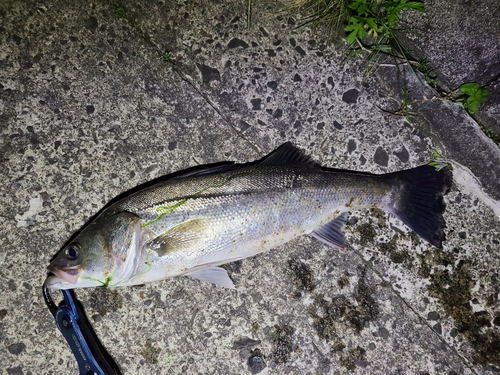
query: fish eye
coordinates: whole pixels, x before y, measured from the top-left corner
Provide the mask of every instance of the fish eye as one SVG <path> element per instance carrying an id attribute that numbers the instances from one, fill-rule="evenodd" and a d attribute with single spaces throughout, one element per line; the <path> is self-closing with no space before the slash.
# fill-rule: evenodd
<path id="1" fill-rule="evenodd" d="M 79 246 L 76 244 L 71 244 L 65 249 L 64 253 L 67 259 L 70 260 L 74 260 L 78 257 L 79 253 Z"/>

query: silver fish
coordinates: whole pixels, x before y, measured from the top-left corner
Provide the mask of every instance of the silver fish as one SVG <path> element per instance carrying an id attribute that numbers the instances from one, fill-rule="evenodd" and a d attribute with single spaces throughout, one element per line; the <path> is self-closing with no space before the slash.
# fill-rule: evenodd
<path id="1" fill-rule="evenodd" d="M 223 165 L 181 175 L 142 189 L 110 204 L 57 254 L 47 269 L 54 274 L 47 279 L 45 285 L 52 289 L 67 289 L 102 286 L 127 286 L 147 283 L 180 275 L 184 275 L 234 289 L 234 284 L 220 265 L 255 255 L 283 244 L 299 236 L 308 234 L 333 247 L 344 248 L 346 243 L 342 229 L 346 222 L 348 210 L 379 208 L 394 215 L 421 237 L 440 249 L 444 240 L 443 197 L 452 185 L 452 173 L 448 165 L 439 170 L 428 165 L 398 172 L 380 175 L 322 168 L 288 142 L 259 162 L 247 165 Z"/>

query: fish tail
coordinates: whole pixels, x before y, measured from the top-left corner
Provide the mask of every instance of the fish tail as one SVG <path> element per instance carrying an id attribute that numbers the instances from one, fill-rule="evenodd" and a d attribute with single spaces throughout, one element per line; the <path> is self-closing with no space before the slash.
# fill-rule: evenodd
<path id="1" fill-rule="evenodd" d="M 416 168 L 388 174 L 383 177 L 391 179 L 393 201 L 388 205 L 387 210 L 398 218 L 417 234 L 431 244 L 438 248 L 442 248 L 442 243 L 445 239 L 445 234 L 444 230 L 446 226 L 443 216 L 444 207 L 443 196 L 448 192 L 452 184 L 452 172 L 451 167 L 446 166 L 437 171 L 435 167 L 425 165 Z"/>

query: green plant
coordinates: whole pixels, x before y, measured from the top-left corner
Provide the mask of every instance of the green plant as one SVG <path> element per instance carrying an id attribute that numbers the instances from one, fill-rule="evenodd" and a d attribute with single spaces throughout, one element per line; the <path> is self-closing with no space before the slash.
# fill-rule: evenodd
<path id="1" fill-rule="evenodd" d="M 127 19 L 127 13 L 126 8 L 117 4 L 115 4 L 114 7 L 115 12 L 122 18 L 125 19 Z"/>
<path id="2" fill-rule="evenodd" d="M 426 82 L 432 87 L 437 90 L 438 85 L 437 80 L 437 76 L 433 70 L 429 67 L 429 63 L 428 61 L 424 59 L 417 62 L 416 66 L 416 70 L 417 70 L 422 73 Z"/>
<path id="3" fill-rule="evenodd" d="M 352 53 L 370 53 L 367 63 L 367 75 L 375 67 L 382 53 L 405 61 L 413 71 L 413 66 L 418 65 L 418 61 L 412 60 L 410 52 L 401 45 L 396 34 L 396 28 L 400 20 L 400 13 L 404 10 L 415 10 L 421 12 L 425 11 L 423 1 L 397 0 L 295 0 L 289 2 L 288 9 L 300 8 L 312 14 L 305 18 L 305 22 L 298 26 L 295 30 L 300 30 L 306 27 L 316 30 L 321 26 L 327 26 L 329 35 L 335 34 L 344 36 Z"/>
<path id="4" fill-rule="evenodd" d="M 290 2 L 287 6 L 287 8 L 292 9 L 303 8 L 305 12 L 311 13 L 311 15 L 305 18 L 304 22 L 295 29 L 297 30 L 301 30 L 307 27 L 317 30 L 321 26 L 327 26 L 329 36 L 337 34 L 342 30 L 343 23 L 346 23 L 349 13 L 348 5 L 350 0 L 296 0 Z"/>
<path id="5" fill-rule="evenodd" d="M 406 9 L 412 9 L 421 12 L 425 11 L 423 3 L 419 1 L 397 0 L 379 1 L 381 0 L 353 0 L 348 5 L 350 12 L 348 19 L 348 23 L 344 30 L 348 33 L 346 39 L 348 43 L 354 43 L 356 39 L 360 40 L 367 35 L 375 40 L 382 39 L 386 36 L 394 37 L 393 32 L 396 25 L 399 21 L 399 13 Z"/>
<path id="6" fill-rule="evenodd" d="M 466 98 L 459 98 L 458 101 L 462 101 L 466 110 L 471 114 L 474 114 L 478 109 L 482 102 L 488 97 L 489 93 L 487 89 L 481 88 L 479 84 L 475 82 L 468 83 L 462 84 L 458 89 L 465 94 Z"/>
<path id="7" fill-rule="evenodd" d="M 164 52 L 163 56 L 163 60 L 168 67 L 173 68 L 175 66 L 175 62 L 174 62 L 170 53 L 168 52 Z"/>

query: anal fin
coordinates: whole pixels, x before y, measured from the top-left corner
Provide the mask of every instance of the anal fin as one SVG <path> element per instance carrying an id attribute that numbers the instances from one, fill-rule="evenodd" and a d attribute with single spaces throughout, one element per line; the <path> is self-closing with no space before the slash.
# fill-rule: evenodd
<path id="1" fill-rule="evenodd" d="M 186 276 L 203 281 L 207 282 L 224 287 L 230 289 L 235 289 L 235 286 L 233 282 L 229 277 L 226 270 L 220 267 L 211 267 L 195 271 L 191 273 L 186 274 Z"/>
<path id="2" fill-rule="evenodd" d="M 326 244 L 337 248 L 344 249 L 346 245 L 345 237 L 343 232 L 343 228 L 347 221 L 348 212 L 344 212 L 334 219 L 311 233 L 311 236 Z"/>

